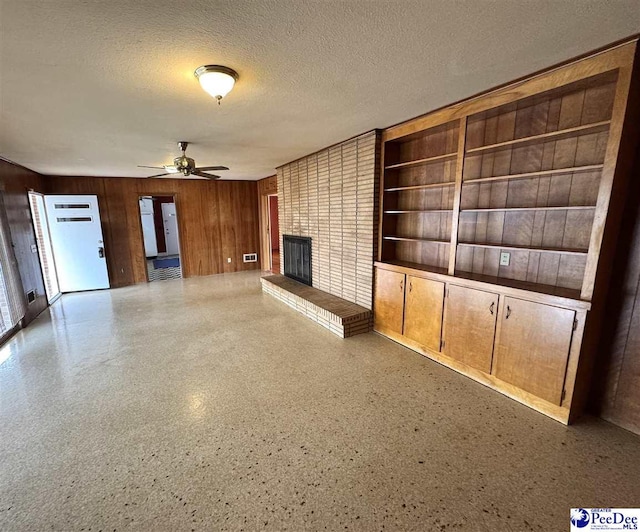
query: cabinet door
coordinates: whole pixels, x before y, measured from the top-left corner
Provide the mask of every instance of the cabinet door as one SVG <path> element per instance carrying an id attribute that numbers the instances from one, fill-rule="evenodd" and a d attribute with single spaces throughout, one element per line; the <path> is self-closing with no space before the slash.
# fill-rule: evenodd
<path id="1" fill-rule="evenodd" d="M 444 337 L 445 343 L 443 351 L 448 356 L 467 365 L 489 374 L 491 369 L 498 303 L 498 295 L 493 293 L 454 285 L 450 285 L 445 300 L 446 309 L 444 327 Z"/>
<path id="2" fill-rule="evenodd" d="M 374 303 L 374 328 L 377 330 L 387 330 L 402 334 L 404 298 L 404 289 L 405 275 L 402 273 L 376 268 Z"/>
<path id="3" fill-rule="evenodd" d="M 440 352 L 444 291 L 444 283 L 408 275 L 407 280 L 403 335 L 425 347 L 436 352 Z"/>
<path id="4" fill-rule="evenodd" d="M 496 377 L 557 405 L 561 404 L 563 388 L 574 324 L 575 311 L 506 297 L 501 314 L 501 326 L 496 345 L 496 358 L 493 372 Z"/>

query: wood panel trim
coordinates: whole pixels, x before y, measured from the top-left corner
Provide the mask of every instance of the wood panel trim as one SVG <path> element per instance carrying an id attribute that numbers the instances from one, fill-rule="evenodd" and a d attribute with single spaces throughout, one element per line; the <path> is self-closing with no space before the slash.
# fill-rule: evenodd
<path id="1" fill-rule="evenodd" d="M 458 132 L 458 145 L 456 166 L 455 175 L 455 188 L 454 192 L 450 247 L 449 252 L 449 258 L 448 271 L 449 275 L 454 275 L 456 259 L 458 238 L 458 229 L 460 213 L 462 187 L 465 153 L 467 117 L 460 118 Z"/>

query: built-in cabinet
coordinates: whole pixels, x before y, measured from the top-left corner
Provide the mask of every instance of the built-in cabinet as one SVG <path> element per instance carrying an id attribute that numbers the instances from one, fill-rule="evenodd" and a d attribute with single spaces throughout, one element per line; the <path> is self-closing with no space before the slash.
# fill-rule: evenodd
<path id="1" fill-rule="evenodd" d="M 608 282 L 608 271 L 619 223 L 619 204 L 627 186 L 631 141 L 637 112 L 629 100 L 630 88 L 637 78 L 636 40 L 385 130 L 382 135 L 379 242 L 375 284 L 374 329 L 562 421 L 569 422 L 582 409 Z"/>
<path id="2" fill-rule="evenodd" d="M 375 288 L 377 309 L 374 315 L 374 327 L 380 331 L 385 331 L 391 334 L 400 335 L 429 349 L 439 352 L 441 345 L 444 288 L 446 284 L 442 282 L 384 269 L 378 269 L 375 278 Z"/>
<path id="3" fill-rule="evenodd" d="M 470 367 L 487 373 L 491 373 L 492 358 L 499 296 L 492 292 L 454 285 L 449 285 L 447 289 L 446 306 L 447 320 L 445 320 L 443 350 L 444 354 L 461 363 L 465 364 Z"/>
<path id="4" fill-rule="evenodd" d="M 494 365 L 492 373 L 499 379 L 518 387 L 556 405 L 560 405 L 563 398 L 563 388 L 573 333 L 577 323 L 575 310 L 547 305 L 505 296 L 500 316 L 500 328 L 495 345 Z"/>
<path id="5" fill-rule="evenodd" d="M 441 339 L 443 308 L 444 282 L 407 275 L 406 281 L 405 306 L 404 316 L 403 333 L 406 337 L 432 350 L 439 350 L 441 345 Z"/>

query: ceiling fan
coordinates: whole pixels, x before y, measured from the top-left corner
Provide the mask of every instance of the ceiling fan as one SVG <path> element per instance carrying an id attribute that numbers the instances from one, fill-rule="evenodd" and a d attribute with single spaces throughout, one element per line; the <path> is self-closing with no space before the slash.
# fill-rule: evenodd
<path id="1" fill-rule="evenodd" d="M 218 166 L 196 167 L 194 159 L 187 157 L 185 153 L 189 143 L 186 141 L 178 141 L 178 147 L 183 152 L 181 156 L 174 158 L 174 165 L 165 165 L 160 167 L 152 166 L 145 166 L 137 165 L 141 168 L 145 168 L 164 169 L 165 173 L 149 176 L 149 178 L 155 178 L 173 174 L 181 173 L 186 177 L 192 175 L 209 179 L 219 179 L 221 176 L 205 173 L 207 171 L 219 171 L 230 169 L 224 166 Z"/>

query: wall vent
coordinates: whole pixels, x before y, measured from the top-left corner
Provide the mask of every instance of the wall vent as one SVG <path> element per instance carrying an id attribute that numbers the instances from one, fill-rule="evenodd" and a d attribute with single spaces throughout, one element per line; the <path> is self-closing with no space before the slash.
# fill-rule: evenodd
<path id="1" fill-rule="evenodd" d="M 258 260 L 258 254 L 256 253 L 251 253 L 249 254 L 243 254 L 243 262 L 246 263 L 253 262 L 257 262 Z"/>
<path id="2" fill-rule="evenodd" d="M 28 303 L 29 304 L 33 303 L 36 299 L 36 291 L 34 290 L 32 290 L 28 292 L 27 293 L 26 295 Z"/>

